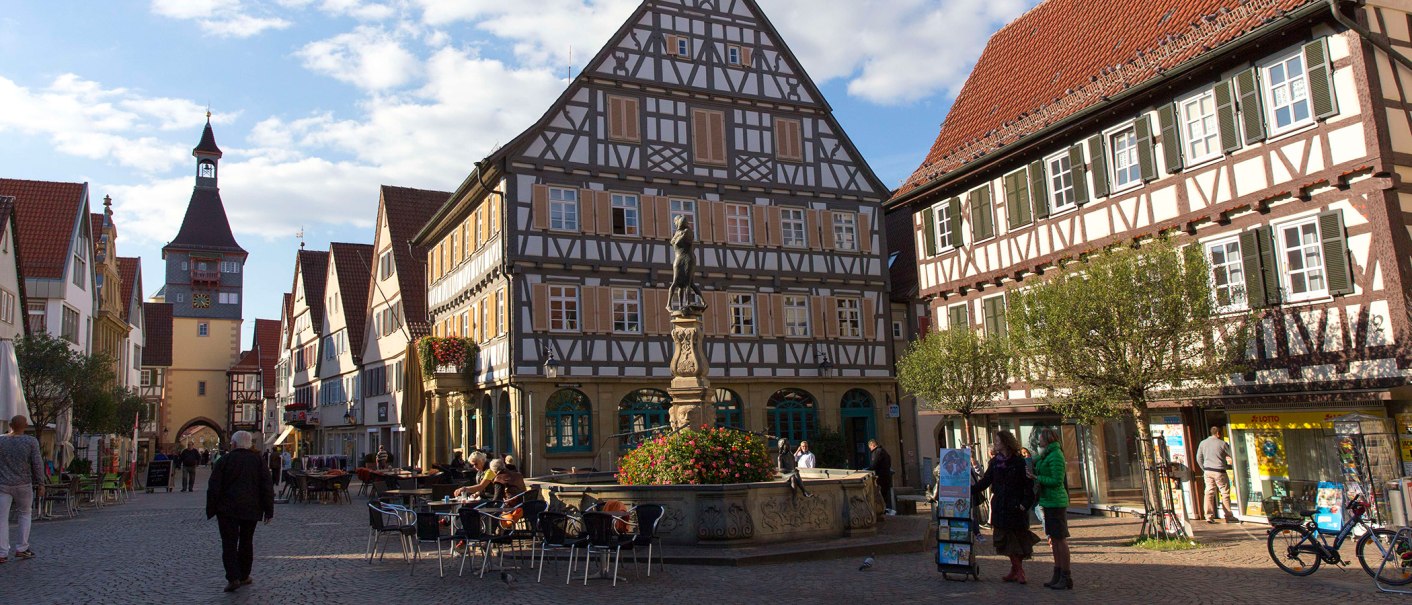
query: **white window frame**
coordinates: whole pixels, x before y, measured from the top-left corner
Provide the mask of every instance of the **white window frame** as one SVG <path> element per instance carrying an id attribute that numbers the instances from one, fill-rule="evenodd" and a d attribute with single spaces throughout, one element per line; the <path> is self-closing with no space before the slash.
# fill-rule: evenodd
<path id="1" fill-rule="evenodd" d="M 395 265 L 393 253 L 390 249 L 379 256 L 379 280 L 386 280 L 392 276 L 395 272 Z"/>
<path id="2" fill-rule="evenodd" d="M 938 254 L 944 251 L 957 247 L 951 238 L 950 227 L 951 220 L 950 211 L 950 205 L 946 200 L 933 207 L 934 227 L 936 244 L 936 250 Z"/>
<path id="3" fill-rule="evenodd" d="M 794 248 L 804 248 L 808 246 L 806 210 L 801 208 L 781 208 L 781 242 L 783 246 Z"/>
<path id="4" fill-rule="evenodd" d="M 758 326 L 754 294 L 729 294 L 730 332 L 731 336 L 755 336 L 758 332 Z"/>
<path id="5" fill-rule="evenodd" d="M 903 322 L 899 321 L 894 321 L 892 324 L 893 338 L 898 341 L 904 337 Z"/>
<path id="6" fill-rule="evenodd" d="M 642 334 L 641 294 L 639 289 L 631 288 L 612 288 L 612 305 L 611 309 L 614 333 L 623 334 Z"/>
<path id="7" fill-rule="evenodd" d="M 785 336 L 794 338 L 809 337 L 811 333 L 811 318 L 809 297 L 805 295 L 786 295 L 783 300 L 783 320 L 785 324 Z"/>
<path id="8" fill-rule="evenodd" d="M 674 49 L 677 56 L 684 57 L 690 57 L 691 51 L 691 39 L 685 36 L 678 36 L 676 41 L 678 48 Z"/>
<path id="9" fill-rule="evenodd" d="M 734 45 L 727 45 L 727 62 L 731 65 L 741 65 L 742 59 L 742 50 L 740 46 Z"/>
<path id="10" fill-rule="evenodd" d="M 861 339 L 863 335 L 863 324 L 861 299 L 849 297 L 835 299 L 836 320 L 839 338 L 854 339 Z"/>
<path id="11" fill-rule="evenodd" d="M 832 226 L 834 237 L 834 249 L 840 251 L 857 251 L 859 247 L 857 239 L 857 215 L 849 212 L 833 212 L 832 217 Z"/>
<path id="12" fill-rule="evenodd" d="M 1077 200 L 1076 187 L 1073 180 L 1072 159 L 1068 149 L 1045 157 L 1044 164 L 1048 198 L 1046 202 L 1049 206 L 1050 216 L 1052 216 L 1077 209 Z M 1060 164 L 1061 170 L 1056 172 L 1055 167 L 1056 162 Z M 1062 186 L 1066 181 L 1068 186 Z M 1067 170 L 1062 167 L 1068 165 Z"/>
<path id="13" fill-rule="evenodd" d="M 677 198 L 673 198 L 668 201 L 670 223 L 673 229 L 675 228 L 675 221 L 678 216 L 686 216 L 694 229 L 699 229 L 699 225 L 696 212 L 697 204 L 696 200 Z"/>
<path id="14" fill-rule="evenodd" d="M 753 244 L 753 226 L 752 222 L 753 208 L 748 204 L 726 204 L 724 210 L 726 226 L 726 238 L 728 244 L 747 245 Z"/>
<path id="15" fill-rule="evenodd" d="M 0 290 L 0 321 L 13 325 L 15 322 L 15 315 L 17 298 L 15 294 L 7 290 Z"/>
<path id="16" fill-rule="evenodd" d="M 641 220 L 640 203 L 638 195 L 613 193 L 609 195 L 611 199 L 610 205 L 613 216 L 613 223 L 612 227 L 614 235 L 627 236 L 641 236 Z M 617 215 L 621 210 L 623 218 L 622 224 L 623 228 L 622 232 L 618 232 Z"/>
<path id="17" fill-rule="evenodd" d="M 1220 141 L 1219 118 L 1213 88 L 1206 88 L 1189 94 L 1176 100 L 1175 115 L 1181 148 L 1187 168 L 1221 157 L 1224 152 Z M 1210 111 L 1194 117 L 1188 114 L 1187 110 L 1194 102 L 1198 108 L 1209 102 Z M 1203 134 L 1199 137 L 1194 137 L 1192 126 L 1199 123 L 1202 125 Z M 1196 144 L 1207 148 L 1205 153 L 1198 154 L 1195 149 Z"/>
<path id="18" fill-rule="evenodd" d="M 580 332 L 580 291 L 578 286 L 549 284 L 547 288 L 549 328 L 551 332 Z"/>
<path id="19" fill-rule="evenodd" d="M 197 327 L 198 337 L 209 337 L 210 333 L 210 326 L 209 322 L 199 322 Z"/>
<path id="20" fill-rule="evenodd" d="M 548 193 L 549 217 L 549 228 L 553 231 L 565 231 L 576 232 L 580 230 L 580 207 L 578 190 L 566 188 L 550 187 Z M 556 218 L 556 209 L 559 213 Z"/>
<path id="21" fill-rule="evenodd" d="M 1246 290 L 1246 279 L 1239 233 L 1231 236 L 1203 242 L 1203 249 L 1211 269 L 1211 284 L 1212 296 L 1218 312 L 1224 313 L 1244 310 L 1248 308 L 1249 294 Z M 1224 287 L 1216 282 L 1216 271 L 1222 267 L 1226 268 L 1228 283 L 1224 286 L 1232 300 L 1231 304 L 1221 304 L 1220 288 Z M 1226 262 L 1218 266 L 1212 252 L 1218 249 L 1226 256 Z M 1235 294 L 1237 287 L 1241 296 L 1237 302 Z M 1234 252 L 1233 259 L 1231 252 L 1233 246 Z"/>
<path id="22" fill-rule="evenodd" d="M 1329 297 L 1328 279 L 1322 244 L 1323 235 L 1316 215 L 1273 225 L 1274 236 L 1279 254 L 1278 261 L 1280 280 L 1286 302 L 1295 303 Z M 1286 231 L 1290 229 L 1302 229 L 1307 226 L 1312 227 L 1314 236 L 1313 243 L 1301 243 L 1299 249 L 1305 251 L 1304 261 L 1308 261 L 1311 250 L 1318 260 L 1298 270 L 1299 274 L 1305 276 L 1307 285 L 1310 276 L 1316 276 L 1322 284 L 1321 288 L 1308 290 L 1302 293 L 1295 293 L 1293 286 L 1294 273 L 1289 262 L 1289 254 L 1293 249 L 1288 246 L 1285 239 Z"/>
<path id="23" fill-rule="evenodd" d="M 1261 92 L 1269 136 L 1273 137 L 1300 129 L 1315 122 L 1314 110 L 1309 92 L 1308 66 L 1305 62 L 1302 46 L 1280 55 L 1260 66 L 1259 71 Z M 1291 123 L 1280 127 L 1276 119 L 1279 108 L 1275 102 L 1276 89 L 1287 87 L 1293 89 L 1296 83 L 1302 84 L 1302 100 L 1307 114 L 1304 119 L 1294 119 L 1293 112 L 1295 106 L 1301 100 L 1294 100 L 1284 106 L 1291 110 Z M 1284 67 L 1286 72 L 1284 80 L 1278 84 L 1272 84 L 1271 72 L 1278 67 Z M 1297 60 L 1302 68 L 1298 77 L 1290 78 L 1288 74 L 1288 63 Z"/>
<path id="24" fill-rule="evenodd" d="M 81 289 L 86 290 L 86 277 L 88 273 L 87 267 L 87 263 L 82 253 L 76 253 L 73 258 L 73 270 L 72 281 L 74 285 Z"/>
<path id="25" fill-rule="evenodd" d="M 1117 193 L 1136 188 L 1142 184 L 1142 178 L 1138 144 L 1136 133 L 1135 121 L 1129 121 L 1121 125 L 1110 129 L 1104 132 L 1105 150 L 1107 154 L 1108 174 L 1110 181 L 1110 197 Z M 1130 147 L 1123 152 L 1131 154 L 1131 162 L 1123 170 L 1135 170 L 1132 180 L 1119 183 L 1119 164 L 1118 160 L 1120 151 L 1115 141 L 1118 136 L 1129 132 L 1132 136 L 1132 142 Z"/>

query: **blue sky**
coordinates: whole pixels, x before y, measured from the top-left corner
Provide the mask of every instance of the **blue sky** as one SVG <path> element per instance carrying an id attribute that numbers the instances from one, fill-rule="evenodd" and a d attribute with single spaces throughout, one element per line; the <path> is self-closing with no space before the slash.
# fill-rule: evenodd
<path id="1" fill-rule="evenodd" d="M 237 238 L 251 254 L 246 271 L 246 343 L 255 317 L 278 318 L 279 295 L 290 287 L 301 228 L 309 247 L 323 250 L 330 241 L 371 242 L 379 184 L 454 190 L 477 160 L 536 120 L 567 84 L 567 71 L 589 59 L 638 4 L 637 0 L 170 0 L 90 2 L 0 1 L 0 177 L 90 182 L 93 202 L 113 196 L 120 255 L 143 257 L 146 295 L 161 287 L 160 249 L 178 228 L 191 190 L 194 147 L 209 104 L 222 150 L 221 192 Z M 883 181 L 895 186 L 915 168 L 930 146 L 949 105 L 990 34 L 1034 4 L 1034 0 L 758 0 L 829 100 L 839 120 Z"/>

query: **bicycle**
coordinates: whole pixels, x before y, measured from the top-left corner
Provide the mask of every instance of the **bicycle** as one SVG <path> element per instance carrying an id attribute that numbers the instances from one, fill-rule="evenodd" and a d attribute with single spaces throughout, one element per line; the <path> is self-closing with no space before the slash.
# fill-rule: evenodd
<path id="1" fill-rule="evenodd" d="M 1405 544 L 1398 548 L 1391 565 L 1382 568 L 1381 575 L 1378 569 L 1389 550 L 1393 549 L 1394 531 L 1379 527 L 1374 527 L 1363 519 L 1369 508 L 1360 493 L 1349 501 L 1347 507 L 1351 516 L 1333 536 L 1333 542 L 1329 542 L 1329 532 L 1320 530 L 1313 518 L 1317 511 L 1301 511 L 1301 517 L 1308 519 L 1302 523 L 1291 521 L 1275 521 L 1269 531 L 1267 542 L 1269 554 L 1279 568 L 1289 574 L 1301 577 L 1308 576 L 1317 571 L 1322 563 L 1347 565 L 1338 550 L 1357 527 L 1366 531 L 1356 542 L 1355 555 L 1363 569 L 1371 576 L 1385 584 L 1399 586 L 1412 583 L 1412 548 Z M 1368 556 L 1367 548 L 1370 543 L 1375 544 L 1378 552 Z"/>

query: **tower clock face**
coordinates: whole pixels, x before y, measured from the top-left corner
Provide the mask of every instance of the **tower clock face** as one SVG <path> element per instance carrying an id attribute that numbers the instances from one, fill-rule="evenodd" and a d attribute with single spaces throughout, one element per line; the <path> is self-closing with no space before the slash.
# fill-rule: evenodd
<path id="1" fill-rule="evenodd" d="M 205 309 L 211 307 L 211 297 L 209 293 L 196 293 L 193 295 L 192 302 L 193 308 Z"/>

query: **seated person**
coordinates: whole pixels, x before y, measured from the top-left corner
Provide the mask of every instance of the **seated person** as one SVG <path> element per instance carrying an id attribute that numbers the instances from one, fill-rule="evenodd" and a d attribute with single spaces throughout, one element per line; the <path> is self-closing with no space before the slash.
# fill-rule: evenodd
<path id="1" fill-rule="evenodd" d="M 497 472 L 490 487 L 491 493 L 491 499 L 502 501 L 511 506 L 519 503 L 520 497 L 526 492 L 527 488 L 522 474 L 513 470 L 507 470 L 505 463 L 499 460 L 490 461 L 490 470 Z"/>
<path id="2" fill-rule="evenodd" d="M 484 453 L 476 451 L 472 453 L 470 461 L 472 466 L 480 473 L 477 479 L 477 483 L 457 489 L 453 494 L 457 497 L 480 497 L 491 485 L 498 473 L 492 468 L 488 468 L 486 463 L 487 458 Z"/>

